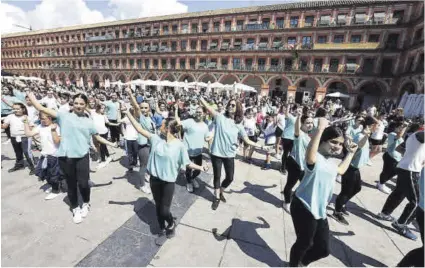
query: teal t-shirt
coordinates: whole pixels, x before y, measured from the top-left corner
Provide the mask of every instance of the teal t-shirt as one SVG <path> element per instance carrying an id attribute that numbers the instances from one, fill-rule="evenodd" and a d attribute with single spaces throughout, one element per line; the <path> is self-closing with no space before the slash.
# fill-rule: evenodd
<path id="1" fill-rule="evenodd" d="M 155 124 L 150 116 L 147 117 L 141 114 L 140 115 L 139 122 L 143 129 L 148 131 L 152 134 L 154 134 L 156 133 L 155 129 L 156 130 Z M 146 145 L 148 143 L 148 139 L 139 133 L 138 134 L 138 139 L 137 137 L 138 144 L 142 145 Z"/>
<path id="2" fill-rule="evenodd" d="M 205 143 L 205 138 L 209 135 L 209 131 L 208 127 L 206 123 L 202 121 L 197 123 L 194 119 L 188 119 L 181 122 L 184 132 L 184 144 L 188 151 L 189 156 L 196 156 L 201 154 Z"/>
<path id="3" fill-rule="evenodd" d="M 12 107 L 9 106 L 4 102 L 2 100 L 1 105 L 1 114 L 5 115 L 11 114 L 13 110 Z M 8 104 L 13 105 L 14 103 L 21 102 L 19 99 L 13 96 L 5 95 L 6 96 L 2 96 L 2 97 Z"/>
<path id="4" fill-rule="evenodd" d="M 285 119 L 285 127 L 283 131 L 282 136 L 283 138 L 293 140 L 294 138 L 295 127 L 296 117 L 290 114 L 288 114 Z"/>
<path id="5" fill-rule="evenodd" d="M 317 152 L 316 161 L 312 170 L 305 163 L 305 171 L 304 176 L 299 186 L 296 190 L 295 194 L 301 201 L 304 205 L 311 213 L 315 219 L 326 219 L 327 215 L 326 208 L 332 197 L 335 182 L 337 174 L 337 166 L 331 158 L 326 158 Z"/>
<path id="6" fill-rule="evenodd" d="M 60 145 L 56 153 L 57 157 L 80 158 L 85 156 L 89 152 L 90 144 L 91 139 L 93 135 L 97 134 L 93 120 L 87 116 L 79 116 L 74 113 L 66 112 L 57 112 L 57 121 L 59 126 L 61 130 L 61 140 Z"/>
<path id="7" fill-rule="evenodd" d="M 290 155 L 298 164 L 301 170 L 304 170 L 305 158 L 307 148 L 309 143 L 311 139 L 307 134 L 301 131 L 300 132 L 298 137 L 294 136 L 294 139 L 292 151 L 291 151 Z"/>
<path id="8" fill-rule="evenodd" d="M 363 147 L 358 149 L 354 155 L 352 160 L 351 165 L 352 166 L 358 169 L 359 169 L 367 164 L 369 160 L 370 149 L 369 148 L 369 142 L 368 139 Z M 358 144 L 360 140 L 364 137 L 364 133 L 357 133 L 353 138 L 353 142 L 357 143 Z"/>
<path id="9" fill-rule="evenodd" d="M 358 134 L 362 132 L 363 128 L 364 127 L 360 126 L 357 128 L 356 129 L 354 125 L 353 126 L 349 126 L 346 131 L 345 134 L 352 138 L 353 140 L 354 138 L 357 134 Z"/>
<path id="10" fill-rule="evenodd" d="M 388 143 L 387 148 L 387 153 L 393 158 L 397 161 L 400 161 L 402 158 L 402 154 L 401 154 L 395 150 L 399 145 L 403 143 L 404 140 L 401 136 L 398 140 L 397 138 L 397 134 L 395 132 L 391 132 L 393 133 L 388 134 L 388 140 L 387 138 Z"/>
<path id="11" fill-rule="evenodd" d="M 242 138 L 246 136 L 246 133 L 242 124 L 236 124 L 233 119 L 228 118 L 221 114 L 217 114 L 214 120 L 215 124 L 215 132 L 213 142 L 211 148 L 211 154 L 215 156 L 227 158 L 232 158 L 236 156 L 236 151 L 238 147 L 238 136 L 242 137 Z"/>
<path id="12" fill-rule="evenodd" d="M 154 134 L 148 139 L 151 145 L 151 150 L 147 166 L 147 169 L 150 174 L 164 181 L 171 182 L 175 182 L 177 178 L 180 169 L 185 169 L 187 165 L 191 163 L 189 156 L 186 149 L 184 145 L 180 140 L 176 139 L 168 143 L 158 135 Z"/>
<path id="13" fill-rule="evenodd" d="M 114 102 L 110 100 L 102 103 L 106 106 L 106 112 L 105 110 L 108 119 L 111 120 L 117 120 L 118 118 L 118 114 L 120 107 L 120 105 L 118 101 Z"/>
<path id="14" fill-rule="evenodd" d="M 24 92 L 22 92 L 18 90 L 14 89 L 13 92 L 16 98 L 21 102 L 25 104 L 26 93 Z"/>

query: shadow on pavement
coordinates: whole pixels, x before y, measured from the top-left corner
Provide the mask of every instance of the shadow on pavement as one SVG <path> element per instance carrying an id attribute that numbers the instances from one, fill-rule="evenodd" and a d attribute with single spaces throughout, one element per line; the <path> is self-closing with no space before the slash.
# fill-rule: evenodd
<path id="1" fill-rule="evenodd" d="M 257 232 L 256 229 L 261 228 L 270 228 L 270 226 L 264 218 L 258 216 L 258 219 L 263 222 L 261 224 L 253 222 L 247 221 L 243 221 L 239 219 L 234 218 L 231 225 L 221 234 L 217 234 L 217 229 L 213 227 L 212 231 L 214 238 L 218 241 L 228 240 L 232 239 L 236 242 L 240 249 L 248 256 L 271 267 L 277 267 L 288 266 L 288 263 L 282 260 L 271 248 L 267 246 L 265 247 L 254 244 L 238 239 L 234 239 L 231 236 L 232 229 L 241 229 L 250 234 L 250 235 L 255 241 L 259 241 L 263 244 L 268 245 L 261 237 Z M 264 248 L 264 250 L 258 250 L 258 247 Z"/>
<path id="2" fill-rule="evenodd" d="M 265 186 L 257 184 L 251 184 L 250 182 L 246 181 L 244 182 L 245 188 L 239 191 L 231 190 L 230 189 L 230 193 L 236 193 L 240 194 L 245 193 L 250 194 L 254 197 L 264 202 L 268 203 L 277 207 L 277 208 L 281 208 L 282 206 L 282 200 L 272 194 L 271 194 L 264 190 L 277 187 L 276 183 L 270 186 Z"/>

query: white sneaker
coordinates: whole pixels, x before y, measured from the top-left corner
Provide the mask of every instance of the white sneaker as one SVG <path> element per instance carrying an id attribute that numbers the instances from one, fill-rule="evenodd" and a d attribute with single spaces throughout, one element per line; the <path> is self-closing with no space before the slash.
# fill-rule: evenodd
<path id="1" fill-rule="evenodd" d="M 283 208 L 288 214 L 292 214 L 290 212 L 290 203 L 287 203 L 283 202 Z"/>
<path id="2" fill-rule="evenodd" d="M 391 190 L 384 184 L 380 184 L 378 181 L 377 186 L 378 190 L 379 190 L 384 193 L 386 194 L 390 194 L 391 192 Z"/>
<path id="3" fill-rule="evenodd" d="M 336 181 L 339 183 L 341 183 L 342 177 L 341 179 L 341 175 L 338 174 L 336 178 Z"/>
<path id="4" fill-rule="evenodd" d="M 52 189 L 50 185 L 49 188 L 48 188 L 43 191 L 47 194 L 51 193 Z"/>
<path id="5" fill-rule="evenodd" d="M 108 162 L 101 162 L 101 163 L 97 165 L 97 168 L 98 170 L 103 168 L 106 167 L 107 163 Z"/>
<path id="6" fill-rule="evenodd" d="M 45 200 L 50 200 L 55 198 L 61 194 L 59 193 L 54 193 L 50 192 L 45 198 Z"/>
<path id="7" fill-rule="evenodd" d="M 89 203 L 83 203 L 81 210 L 81 215 L 83 218 L 87 217 L 89 210 L 90 212 L 90 207 L 91 207 Z"/>
<path id="8" fill-rule="evenodd" d="M 187 191 L 191 193 L 195 192 L 194 191 L 194 187 L 193 183 L 187 183 L 186 186 Z"/>
<path id="9" fill-rule="evenodd" d="M 148 185 L 145 185 L 141 187 L 140 190 L 145 193 L 148 194 L 152 193 L 151 192 L 151 191 Z"/>
<path id="10" fill-rule="evenodd" d="M 108 163 L 108 164 L 113 160 L 111 156 L 110 156 L 106 159 L 106 163 Z"/>
<path id="11" fill-rule="evenodd" d="M 199 183 L 195 178 L 192 182 L 194 188 L 197 189 L 200 187 Z"/>
<path id="12" fill-rule="evenodd" d="M 7 140 L 1 144 L 5 145 L 8 144 L 12 141 L 9 139 Z"/>
<path id="13" fill-rule="evenodd" d="M 73 209 L 73 219 L 74 223 L 78 224 L 82 222 L 82 218 L 81 211 L 80 207 L 78 207 Z"/>

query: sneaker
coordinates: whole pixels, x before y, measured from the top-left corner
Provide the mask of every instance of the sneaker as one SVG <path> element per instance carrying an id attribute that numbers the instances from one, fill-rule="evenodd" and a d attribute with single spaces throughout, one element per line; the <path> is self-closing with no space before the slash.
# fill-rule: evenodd
<path id="1" fill-rule="evenodd" d="M 283 202 L 283 208 L 288 214 L 292 214 L 290 212 L 290 203 Z"/>
<path id="2" fill-rule="evenodd" d="M 215 197 L 211 207 L 213 209 L 211 210 L 216 210 L 218 208 L 220 201 L 220 199 L 216 198 Z"/>
<path id="3" fill-rule="evenodd" d="M 226 203 L 227 200 L 225 198 L 223 194 L 224 193 L 220 193 L 220 200 L 225 203 Z"/>
<path id="4" fill-rule="evenodd" d="M 194 188 L 197 189 L 200 187 L 199 183 L 195 178 L 192 182 Z"/>
<path id="5" fill-rule="evenodd" d="M 334 213 L 332 215 L 333 218 L 340 223 L 344 225 L 349 225 L 348 221 L 346 220 L 341 212 L 338 212 L 334 211 Z"/>
<path id="6" fill-rule="evenodd" d="M 81 215 L 83 218 L 87 217 L 88 213 L 89 212 L 91 207 L 89 203 L 83 203 L 81 210 Z"/>
<path id="7" fill-rule="evenodd" d="M 73 213 L 73 219 L 74 223 L 78 224 L 82 222 L 82 218 L 81 211 L 80 207 L 79 207 L 72 209 Z"/>
<path id="8" fill-rule="evenodd" d="M 55 198 L 60 195 L 60 193 L 56 193 L 52 192 L 50 193 L 43 199 L 47 200 L 51 200 Z"/>
<path id="9" fill-rule="evenodd" d="M 52 192 L 52 189 L 50 185 L 48 188 L 43 191 L 47 194 L 48 194 Z"/>
<path id="10" fill-rule="evenodd" d="M 378 190 L 386 194 L 390 194 L 391 192 L 391 190 L 384 184 L 382 184 L 378 182 L 377 185 Z"/>
<path id="11" fill-rule="evenodd" d="M 23 165 L 15 165 L 15 166 L 7 171 L 10 173 L 11 173 L 25 168 L 24 167 Z"/>
<path id="12" fill-rule="evenodd" d="M 390 221 L 392 222 L 396 219 L 392 216 L 386 214 L 381 212 L 377 214 L 377 218 L 381 220 Z"/>
<path id="13" fill-rule="evenodd" d="M 187 191 L 191 193 L 193 193 L 194 189 L 192 188 L 194 188 L 193 183 L 187 183 L 186 186 Z"/>
<path id="14" fill-rule="evenodd" d="M 336 180 L 338 183 L 341 183 L 342 180 L 341 175 L 337 175 Z"/>
<path id="15" fill-rule="evenodd" d="M 155 243 L 157 246 L 161 246 L 165 243 L 167 239 L 166 235 L 166 231 L 165 229 L 161 229 L 159 233 L 157 238 L 155 239 Z"/>
<path id="16" fill-rule="evenodd" d="M 399 224 L 397 221 L 394 221 L 392 224 L 393 228 L 395 228 L 399 234 L 407 238 L 415 241 L 417 240 L 417 236 L 411 232 L 411 231 L 407 226 Z"/>
<path id="17" fill-rule="evenodd" d="M 174 220 L 173 221 L 173 222 L 171 226 L 166 228 L 166 237 L 169 239 L 173 238 L 175 236 L 175 232 L 176 224 Z"/>
<path id="18" fill-rule="evenodd" d="M 151 190 L 149 186 L 147 185 L 145 185 L 141 187 L 140 190 L 145 193 L 148 194 L 152 193 L 151 192 Z"/>
<path id="19" fill-rule="evenodd" d="M 267 170 L 271 169 L 271 165 L 269 162 L 268 164 L 264 164 L 266 165 L 261 169 L 263 170 Z"/>
<path id="20" fill-rule="evenodd" d="M 96 185 L 93 181 L 89 179 L 88 183 L 89 187 L 94 187 Z"/>
<path id="21" fill-rule="evenodd" d="M 349 216 L 350 215 L 346 209 L 346 207 L 344 206 L 341 211 L 341 213 L 345 216 Z"/>
<path id="22" fill-rule="evenodd" d="M 35 169 L 33 168 L 31 169 L 30 170 L 29 175 L 31 176 L 35 174 Z"/>
<path id="23" fill-rule="evenodd" d="M 9 139 L 7 140 L 1 144 L 5 145 L 8 144 L 12 141 Z"/>
<path id="24" fill-rule="evenodd" d="M 103 168 L 107 166 L 106 165 L 109 163 L 105 162 L 100 162 L 102 163 L 98 164 L 97 168 L 98 170 Z"/>

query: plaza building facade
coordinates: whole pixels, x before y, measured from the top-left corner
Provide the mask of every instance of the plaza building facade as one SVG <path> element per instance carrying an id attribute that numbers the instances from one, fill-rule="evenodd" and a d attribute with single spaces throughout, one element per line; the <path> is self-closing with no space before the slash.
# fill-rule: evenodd
<path id="1" fill-rule="evenodd" d="M 424 91 L 424 1 L 348 1 L 332 1 L 304 2 L 210 11 L 144 18 L 10 34 L 3 35 L 1 40 L 2 70 L 17 75 L 40 77 L 59 84 L 80 84 L 81 79 L 85 86 L 101 87 L 106 79 L 125 82 L 137 79 L 184 81 L 220 82 L 226 84 L 238 82 L 252 86 L 262 94 L 294 98 L 298 101 L 307 96 L 321 100 L 325 94 L 337 91 L 350 95 L 348 102 L 349 107 L 377 104 L 384 99 L 398 99 L 404 92 L 417 93 Z"/>

